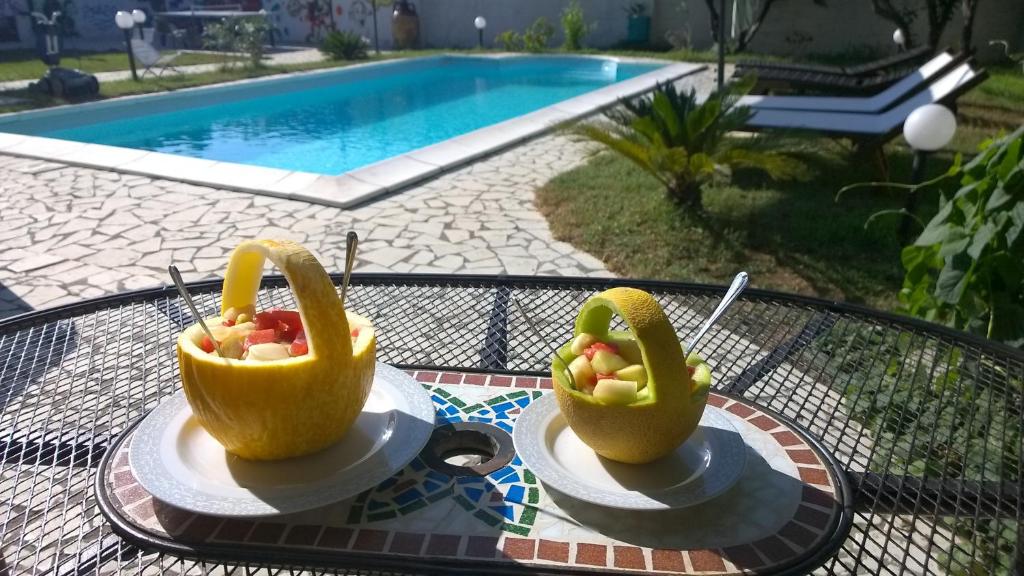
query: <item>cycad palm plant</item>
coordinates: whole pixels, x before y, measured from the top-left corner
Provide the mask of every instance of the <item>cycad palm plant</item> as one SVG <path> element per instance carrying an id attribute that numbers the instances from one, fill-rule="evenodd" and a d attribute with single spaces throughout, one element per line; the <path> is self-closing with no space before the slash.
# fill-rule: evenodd
<path id="1" fill-rule="evenodd" d="M 621 106 L 605 113 L 607 121 L 577 125 L 574 132 L 586 139 L 598 142 L 630 160 L 659 180 L 665 186 L 669 197 L 685 207 L 702 210 L 701 187 L 719 173 L 726 173 L 732 168 L 754 168 L 763 170 L 774 179 L 801 178 L 807 170 L 801 162 L 778 153 L 764 150 L 766 142 L 763 137 L 738 138 L 726 136 L 730 132 L 742 130 L 752 114 L 749 108 L 736 105 L 739 97 L 747 93 L 753 82 L 745 81 L 727 87 L 723 93 L 715 93 L 700 103 L 694 90 L 681 94 L 673 84 L 658 85 L 652 95 L 621 102 Z"/>

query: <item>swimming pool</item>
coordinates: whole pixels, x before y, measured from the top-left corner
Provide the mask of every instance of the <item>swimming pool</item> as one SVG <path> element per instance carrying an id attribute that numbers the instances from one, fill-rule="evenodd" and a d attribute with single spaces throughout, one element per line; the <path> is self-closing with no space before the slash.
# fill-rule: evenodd
<path id="1" fill-rule="evenodd" d="M 513 125 L 516 119 L 532 120 L 534 133 L 542 122 L 550 125 L 615 102 L 615 98 L 649 89 L 655 83 L 695 70 L 661 62 L 632 62 L 609 58 L 548 56 L 510 57 L 448 55 L 384 63 L 137 98 L 121 99 L 0 117 L 0 132 L 86 144 L 105 154 L 114 146 L 125 161 L 134 151 L 153 155 L 111 165 L 130 172 L 152 173 L 138 165 L 154 165 L 158 175 L 231 186 L 226 177 L 212 182 L 194 176 L 202 168 L 246 165 L 260 168 L 270 179 L 283 180 L 287 174 L 334 176 L 348 173 L 360 184 L 391 188 L 409 180 L 407 173 L 430 172 L 408 164 L 397 167 L 401 182 L 380 163 L 389 159 L 405 157 L 436 169 L 502 144 L 494 129 L 485 142 L 472 142 L 489 128 L 503 130 L 511 141 L 529 135 Z M 178 164 L 192 168 L 160 171 L 158 164 L 166 154 L 203 160 L 209 164 Z M 268 184 L 267 179 L 251 172 L 248 180 Z M 18 145 L 0 149 L 19 153 Z"/>

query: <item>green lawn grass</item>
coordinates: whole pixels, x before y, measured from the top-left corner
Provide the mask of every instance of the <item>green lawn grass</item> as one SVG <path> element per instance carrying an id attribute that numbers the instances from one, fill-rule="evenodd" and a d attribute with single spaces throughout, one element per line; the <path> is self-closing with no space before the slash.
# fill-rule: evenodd
<path id="1" fill-rule="evenodd" d="M 558 176 L 537 192 L 536 205 L 545 214 L 556 238 L 569 242 L 601 259 L 614 272 L 622 276 L 726 284 L 738 270 L 750 271 L 755 286 L 866 304 L 881 309 L 895 309 L 903 275 L 894 217 L 882 218 L 866 229 L 864 224 L 873 212 L 902 207 L 903 192 L 871 189 L 851 191 L 836 202 L 836 192 L 846 184 L 878 180 L 873 164 L 856 158 L 850 146 L 829 139 L 809 138 L 788 146 L 812 167 L 815 176 L 808 182 L 774 182 L 754 173 L 737 173 L 731 182 L 709 184 L 705 189 L 706 215 L 683 213 L 667 199 L 659 183 L 625 159 L 603 152 L 584 165 Z M 1024 79 L 1016 72 L 996 69 L 991 80 L 960 101 L 960 129 L 951 151 L 972 154 L 980 142 L 1001 132 L 1008 132 L 1024 122 Z M 898 139 L 886 147 L 892 181 L 908 182 L 911 153 Z M 925 195 L 919 202 L 919 217 L 929 219 L 937 209 L 937 197 Z M 952 162 L 952 153 L 942 153 L 929 160 L 930 173 L 937 175 Z"/>
<path id="2" fill-rule="evenodd" d="M 99 100 L 116 97 L 169 91 L 246 79 L 329 68 L 342 67 L 370 62 L 436 54 L 441 51 L 425 50 L 392 52 L 370 57 L 366 60 L 352 61 L 340 61 L 328 60 L 285 65 L 267 65 L 259 67 L 244 66 L 236 64 L 210 72 L 187 74 L 170 74 L 159 77 L 148 76 L 140 81 L 128 80 L 101 82 Z M 26 89 L 15 91 L 0 92 L 1 96 L 8 96 L 23 99 L 19 103 L 0 105 L 0 113 L 14 112 L 71 103 L 65 100 L 32 93 Z M 224 62 L 224 55 L 217 55 L 217 62 Z"/>
<path id="3" fill-rule="evenodd" d="M 103 52 L 91 52 L 71 51 L 63 56 L 61 60 L 62 67 L 79 69 L 91 73 L 128 70 L 130 65 L 125 51 Z M 47 68 L 33 51 L 20 50 L 0 52 L 0 82 L 22 80 L 36 79 L 43 75 Z M 223 62 L 226 58 L 223 54 L 187 52 L 180 54 L 173 64 L 180 66 Z"/>

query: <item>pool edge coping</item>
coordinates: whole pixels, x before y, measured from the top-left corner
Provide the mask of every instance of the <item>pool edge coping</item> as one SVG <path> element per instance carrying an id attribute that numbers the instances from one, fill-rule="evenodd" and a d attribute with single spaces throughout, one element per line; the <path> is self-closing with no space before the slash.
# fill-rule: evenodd
<path id="1" fill-rule="evenodd" d="M 672 82 L 706 69 L 706 64 L 673 62 L 658 69 L 580 95 L 534 111 L 337 175 L 329 175 L 217 161 L 143 150 L 0 132 L 0 154 L 41 160 L 81 167 L 112 170 L 117 172 L 313 203 L 340 208 L 351 208 L 454 169 L 557 129 L 560 125 L 595 114 L 614 105 L 621 100 L 650 91 L 659 83 Z M 354 68 L 348 67 L 285 74 L 192 88 L 174 92 L 193 91 L 297 76 L 335 73 Z M 623 62 L 670 62 L 666 60 L 612 56 L 551 54 L 546 57 L 582 57 Z M 475 55 L 453 53 L 427 56 L 423 60 L 446 57 L 509 58 L 518 55 L 505 53 Z M 357 67 L 386 65 L 410 59 L 396 59 L 387 61 L 353 65 Z M 166 92 L 110 99 L 120 101 L 160 96 Z"/>

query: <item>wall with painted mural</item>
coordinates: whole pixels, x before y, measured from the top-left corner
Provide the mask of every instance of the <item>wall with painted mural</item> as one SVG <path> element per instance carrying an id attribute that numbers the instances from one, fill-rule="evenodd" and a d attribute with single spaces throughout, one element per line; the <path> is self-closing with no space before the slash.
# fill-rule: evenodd
<path id="1" fill-rule="evenodd" d="M 276 35 L 286 43 L 315 44 L 332 28 L 358 33 L 368 38 L 373 39 L 373 0 L 264 0 L 264 6 L 268 13 Z M 391 43 L 390 23 L 391 13 L 390 4 L 377 7 L 377 22 L 379 38 L 382 47 L 389 47 Z"/>

